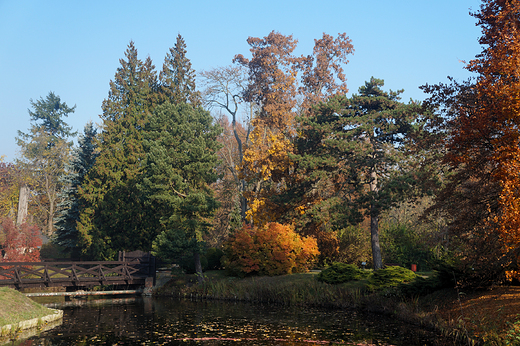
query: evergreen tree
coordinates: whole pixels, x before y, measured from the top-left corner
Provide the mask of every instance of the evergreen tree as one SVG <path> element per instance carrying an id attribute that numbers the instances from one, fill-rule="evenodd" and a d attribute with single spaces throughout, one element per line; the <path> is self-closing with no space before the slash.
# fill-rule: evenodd
<path id="1" fill-rule="evenodd" d="M 29 100 L 33 109 L 28 111 L 31 119 L 31 126 L 28 133 L 18 132 L 17 144 L 21 147 L 22 159 L 17 162 L 23 172 L 24 178 L 23 187 L 29 187 L 32 194 L 32 202 L 35 207 L 32 214 L 40 225 L 48 235 L 52 235 L 54 230 L 53 221 L 57 214 L 58 210 L 57 206 L 60 201 L 59 195 L 63 187 L 58 178 L 64 173 L 65 164 L 68 159 L 68 151 L 73 142 L 68 138 L 75 135 L 63 119 L 75 111 L 75 107 L 68 107 L 66 103 L 61 101 L 60 97 L 51 92 L 45 99 L 41 98 L 37 101 Z"/>
<path id="2" fill-rule="evenodd" d="M 120 250 L 150 250 L 155 234 L 146 232 L 147 216 L 142 204 L 143 199 L 137 187 L 141 178 L 145 156 L 143 145 L 143 129 L 158 99 L 156 74 L 151 59 L 147 58 L 144 62 L 139 59 L 134 45 L 131 41 L 125 53 L 126 60 L 120 59 L 121 66 L 117 70 L 114 81 L 110 81 L 110 91 L 102 106 L 103 113 L 101 117 L 103 121 L 102 130 L 99 137 L 99 155 L 83 186 L 79 190 L 79 195 L 86 201 L 87 207 L 81 211 L 78 227 L 83 251 L 91 257 L 98 259 L 113 259 Z"/>
<path id="3" fill-rule="evenodd" d="M 97 132 L 91 121 L 84 127 L 84 134 L 78 139 L 78 147 L 74 149 L 70 161 L 66 167 L 68 173 L 60 178 L 65 187 L 61 195 L 62 201 L 58 206 L 60 212 L 55 220 L 55 224 L 56 230 L 54 235 L 53 242 L 64 247 L 72 253 L 72 257 L 76 258 L 80 256 L 78 243 L 79 237 L 77 226 L 81 209 L 83 206 L 78 195 L 78 189 L 83 183 L 87 174 L 93 166 L 97 156 L 95 138 Z"/>
<path id="4" fill-rule="evenodd" d="M 220 147 L 217 139 L 222 129 L 214 124 L 211 115 L 200 107 L 194 108 L 188 104 L 173 104 L 167 103 L 157 107 L 147 126 L 145 146 L 147 150 L 147 163 L 142 188 L 148 198 L 148 204 L 159 220 L 161 232 L 153 244 L 154 253 L 165 259 L 174 260 L 188 253 L 193 253 L 197 272 L 201 275 L 200 255 L 203 249 L 202 235 L 211 227 L 210 219 L 218 204 L 209 185 L 216 181 L 217 152 Z"/>
<path id="5" fill-rule="evenodd" d="M 337 96 L 315 108 L 314 112 L 302 119 L 300 134 L 296 141 L 297 155 L 292 156 L 297 164 L 296 175 L 303 177 L 302 184 L 296 185 L 283 197 L 298 205 L 305 200 L 320 201 L 306 211 L 306 217 L 314 218 L 314 222 L 324 224 L 331 221 L 324 217 L 324 211 L 335 214 L 335 224 L 355 224 L 361 222 L 364 216 L 370 218 L 371 238 L 374 270 L 382 267 L 382 262 L 378 226 L 380 214 L 404 196 L 404 192 L 412 183 L 406 171 L 407 160 L 404 149 L 410 134 L 416 130 L 419 106 L 413 103 L 407 104 L 399 102 L 399 92 L 384 92 L 380 87 L 384 85 L 382 80 L 373 78 L 359 89 L 359 94 L 351 97 Z"/>
<path id="6" fill-rule="evenodd" d="M 61 101 L 60 97 L 52 92 L 50 92 L 44 100 L 41 96 L 38 101 L 29 100 L 34 111 L 28 110 L 32 124 L 30 129 L 31 133 L 28 134 L 18 131 L 20 137 L 17 139 L 20 146 L 20 141 L 28 142 L 39 133 L 44 133 L 49 136 L 49 146 L 53 143 L 60 140 L 68 140 L 68 137 L 75 136 L 76 132 L 71 132 L 72 128 L 63 120 L 63 117 L 68 117 L 69 113 L 74 113 L 76 106 L 72 107 L 68 107 L 66 103 Z"/>
<path id="7" fill-rule="evenodd" d="M 165 58 L 162 71 L 160 73 L 161 91 L 164 98 L 174 104 L 185 103 L 189 103 L 195 107 L 201 106 L 201 94 L 196 90 L 195 79 L 195 72 L 191 67 L 191 62 L 186 56 L 187 51 L 185 42 L 180 33 L 177 37 L 175 46 L 169 50 L 169 52 Z"/>

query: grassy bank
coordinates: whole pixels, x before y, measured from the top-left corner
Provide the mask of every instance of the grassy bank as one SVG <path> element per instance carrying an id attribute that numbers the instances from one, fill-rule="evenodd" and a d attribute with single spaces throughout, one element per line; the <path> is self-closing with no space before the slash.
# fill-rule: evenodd
<path id="1" fill-rule="evenodd" d="M 0 326 L 16 324 L 22 321 L 38 318 L 54 314 L 56 311 L 44 307 L 28 298 L 23 294 L 15 290 L 3 287 L 0 290 Z"/>
<path id="2" fill-rule="evenodd" d="M 469 292 L 461 292 L 454 289 L 443 289 L 424 296 L 403 296 L 395 289 L 389 289 L 373 292 L 366 290 L 367 280 L 352 281 L 335 285 L 327 284 L 316 280 L 316 273 L 297 274 L 273 277 L 254 277 L 242 279 L 225 276 L 223 272 L 205 272 L 205 283 L 199 286 L 194 275 L 177 274 L 166 284 L 156 291 L 156 294 L 195 299 L 237 300 L 275 304 L 335 308 L 349 308 L 380 313 L 389 314 L 407 323 L 412 323 L 428 328 L 433 328 L 443 334 L 464 340 L 463 344 L 502 345 L 520 345 L 520 310 L 520 288 L 510 287 L 503 287 L 492 290 Z"/>

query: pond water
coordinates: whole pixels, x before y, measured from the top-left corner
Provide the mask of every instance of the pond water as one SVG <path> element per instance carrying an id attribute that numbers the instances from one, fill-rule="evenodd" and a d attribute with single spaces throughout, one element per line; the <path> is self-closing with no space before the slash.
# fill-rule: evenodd
<path id="1" fill-rule="evenodd" d="M 134 297 L 121 299 L 79 300 L 47 305 L 64 310 L 63 324 L 24 341 L 12 342 L 11 345 L 188 345 L 322 345 L 437 345 L 444 344 L 433 333 L 376 315 L 362 314 L 350 311 L 292 308 L 229 302 L 180 300 L 179 299 Z"/>

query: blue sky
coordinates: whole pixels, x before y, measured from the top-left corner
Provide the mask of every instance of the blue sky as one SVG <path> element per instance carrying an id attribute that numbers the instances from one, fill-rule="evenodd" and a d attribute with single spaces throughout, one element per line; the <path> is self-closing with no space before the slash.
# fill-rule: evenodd
<path id="1" fill-rule="evenodd" d="M 355 51 L 345 69 L 349 89 L 353 93 L 372 76 L 385 80 L 385 89 L 405 89 L 403 100 L 423 100 L 426 96 L 418 88 L 421 84 L 447 82 L 447 75 L 462 81 L 470 76 L 461 61 L 473 59 L 481 50 L 478 40 L 482 32 L 468 12 L 480 9 L 481 0 L 373 0 L 369 1 L 349 0 L 294 1 L 290 0 L 235 1 L 231 0 L 207 1 L 95 1 L 44 1 L 0 0 L 0 156 L 5 154 L 5 161 L 13 161 L 18 154 L 15 138 L 19 129 L 26 132 L 30 125 L 28 111 L 31 99 L 36 100 L 52 91 L 70 106 L 76 105 L 76 111 L 64 120 L 80 133 L 88 121 L 100 122 L 101 104 L 108 94 L 109 86 L 130 39 L 134 41 L 141 59 L 151 56 L 157 69 L 161 68 L 165 56 L 179 33 L 184 37 L 192 67 L 198 71 L 231 64 L 233 56 L 240 53 L 249 56 L 248 36 L 264 37 L 274 30 L 286 35 L 292 34 L 299 42 L 296 54 L 310 54 L 315 38 L 320 38 L 324 32 L 334 36 L 344 32 L 352 39 Z"/>

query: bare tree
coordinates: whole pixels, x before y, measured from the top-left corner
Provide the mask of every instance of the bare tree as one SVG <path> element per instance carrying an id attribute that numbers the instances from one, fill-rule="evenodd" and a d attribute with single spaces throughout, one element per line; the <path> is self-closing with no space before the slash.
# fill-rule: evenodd
<path id="1" fill-rule="evenodd" d="M 247 202 L 242 193 L 246 188 L 246 183 L 244 179 L 240 178 L 236 168 L 242 163 L 244 148 L 248 141 L 251 130 L 250 121 L 255 110 L 255 105 L 252 103 L 245 102 L 242 96 L 248 84 L 247 77 L 247 71 L 244 67 L 236 65 L 228 65 L 230 66 L 218 67 L 201 73 L 203 90 L 202 94 L 205 106 L 209 109 L 217 107 L 224 111 L 231 116 L 231 124 L 238 151 L 238 163 L 234 161 L 231 155 L 226 155 L 225 160 L 226 166 L 230 171 L 239 187 L 241 216 L 244 222 L 246 218 Z M 244 115 L 245 126 L 240 126 L 239 119 L 239 115 Z M 231 148 L 223 148 L 227 152 Z M 245 128 L 245 134 L 240 130 Z"/>

